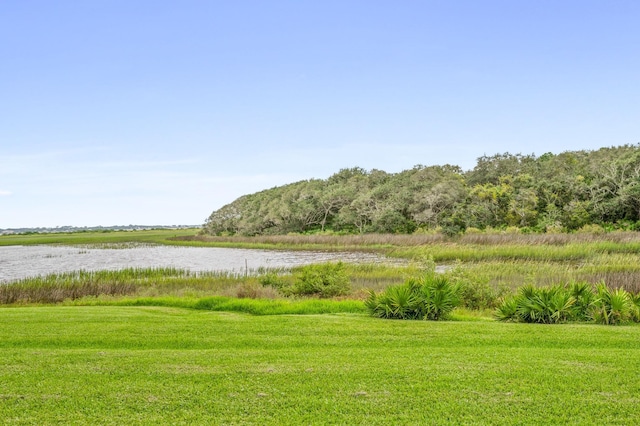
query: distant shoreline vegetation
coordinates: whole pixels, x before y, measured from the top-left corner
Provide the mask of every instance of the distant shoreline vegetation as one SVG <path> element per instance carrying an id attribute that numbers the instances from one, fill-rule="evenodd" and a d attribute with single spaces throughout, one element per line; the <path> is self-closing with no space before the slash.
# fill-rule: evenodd
<path id="1" fill-rule="evenodd" d="M 385 233 L 409 234 L 414 233 L 439 233 L 450 236 L 473 232 L 550 233 L 583 231 L 595 233 L 617 230 L 640 231 L 640 144 L 603 148 L 592 151 L 570 151 L 559 154 L 546 153 L 540 156 L 505 153 L 480 157 L 472 170 L 464 172 L 459 166 L 418 166 L 398 173 L 389 173 L 379 170 L 367 171 L 361 168 L 343 169 L 327 179 L 306 180 L 243 196 L 213 212 L 204 225 L 202 234 L 218 236 L 242 235 L 249 236 L 298 233 L 343 234 Z"/>
<path id="2" fill-rule="evenodd" d="M 119 226 L 87 226 L 83 227 L 71 226 L 43 227 L 32 227 L 0 229 L 0 235 L 9 235 L 20 234 L 24 235 L 33 234 L 45 234 L 68 233 L 103 232 L 130 231 L 166 230 L 179 230 L 200 228 L 200 225 L 123 225 Z"/>

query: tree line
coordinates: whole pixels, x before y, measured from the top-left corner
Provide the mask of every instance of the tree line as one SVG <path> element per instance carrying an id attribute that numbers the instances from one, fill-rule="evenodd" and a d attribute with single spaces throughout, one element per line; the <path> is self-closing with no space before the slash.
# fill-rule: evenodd
<path id="1" fill-rule="evenodd" d="M 326 179 L 314 179 L 302 181 L 243 196 L 213 212 L 206 221 L 202 232 L 213 235 L 258 235 L 315 232 L 366 233 L 410 233 L 420 230 L 429 231 L 436 230 L 452 235 L 472 228 L 482 230 L 489 228 L 500 229 L 514 227 L 531 232 L 572 231 L 591 225 L 640 229 L 640 144 L 601 148 L 597 150 L 568 151 L 559 154 L 547 153 L 540 156 L 505 153 L 479 157 L 473 170 L 465 171 L 456 165 L 432 166 L 417 165 L 396 174 L 375 169 L 368 171 L 358 167 L 343 169 Z"/>

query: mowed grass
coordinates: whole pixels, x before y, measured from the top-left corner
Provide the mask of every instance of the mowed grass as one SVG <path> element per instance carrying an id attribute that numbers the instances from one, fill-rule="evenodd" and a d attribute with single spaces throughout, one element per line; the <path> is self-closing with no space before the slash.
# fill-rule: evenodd
<path id="1" fill-rule="evenodd" d="M 55 306 L 0 308 L 0 424 L 226 424 L 387 424 L 640 424 L 640 326 L 607 327 L 591 325 L 548 326 L 491 322 L 441 322 L 380 320 L 357 314 L 255 316 L 239 313 L 204 311 L 166 307 Z"/>

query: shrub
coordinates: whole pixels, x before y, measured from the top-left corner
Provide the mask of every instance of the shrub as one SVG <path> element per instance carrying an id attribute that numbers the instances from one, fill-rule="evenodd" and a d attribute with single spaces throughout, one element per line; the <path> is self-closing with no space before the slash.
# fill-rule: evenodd
<path id="1" fill-rule="evenodd" d="M 470 227 L 466 228 L 464 233 L 467 234 L 481 234 L 484 232 L 480 229 L 475 227 Z"/>
<path id="2" fill-rule="evenodd" d="M 557 285 L 549 287 L 535 287 L 531 285 L 527 285 L 520 288 L 518 294 L 503 301 L 496 311 L 495 316 L 498 320 L 505 321 L 551 324 L 565 322 L 575 318 L 576 313 L 575 308 L 576 300 L 566 286 Z"/>
<path id="3" fill-rule="evenodd" d="M 378 295 L 373 291 L 371 291 L 369 297 L 365 302 L 366 307 L 373 316 L 390 319 L 420 319 L 419 296 L 413 287 L 409 282 L 404 284 L 396 286 L 388 287 L 385 291 Z"/>
<path id="4" fill-rule="evenodd" d="M 498 288 L 489 284 L 488 280 L 482 280 L 472 276 L 463 268 L 455 267 L 446 273 L 446 276 L 459 287 L 460 305 L 467 308 L 474 310 L 492 309 L 498 306 L 500 297 L 507 291 L 506 287 Z"/>
<path id="5" fill-rule="evenodd" d="M 384 291 L 378 294 L 371 290 L 365 305 L 372 316 L 393 319 L 415 319 L 436 320 L 445 319 L 459 303 L 459 287 L 450 283 L 445 276 L 426 275 L 422 280 L 411 279 L 400 285 L 389 287 Z"/>
<path id="6" fill-rule="evenodd" d="M 281 290 L 286 287 L 289 287 L 291 284 L 290 280 L 281 275 L 272 271 L 270 271 L 258 277 L 260 284 L 265 287 L 272 287 L 277 290 Z"/>
<path id="7" fill-rule="evenodd" d="M 514 322 L 519 321 L 518 312 L 518 298 L 514 297 L 510 297 L 506 299 L 497 307 L 494 315 L 497 320 L 505 322 L 509 321 Z"/>
<path id="8" fill-rule="evenodd" d="M 567 290 L 567 289 L 561 286 L 551 286 L 553 287 L 539 288 L 528 298 L 524 298 L 518 307 L 519 314 L 526 322 L 552 324 L 565 322 L 572 318 L 574 305 L 576 301 Z"/>
<path id="9" fill-rule="evenodd" d="M 631 294 L 623 289 L 611 289 L 603 283 L 599 284 L 595 292 L 590 284 L 582 282 L 575 282 L 565 286 L 559 285 L 538 288 L 530 285 L 521 287 L 517 295 L 503 300 L 494 313 L 497 320 L 508 321 L 551 324 L 572 321 L 593 321 L 597 323 L 611 325 L 621 324 L 631 321 L 640 321 L 640 296 Z"/>
<path id="10" fill-rule="evenodd" d="M 614 290 L 601 283 L 597 289 L 597 297 L 592 306 L 592 315 L 595 322 L 608 325 L 618 325 L 632 320 L 634 316 L 635 305 L 634 300 L 626 290 L 619 288 Z"/>
<path id="11" fill-rule="evenodd" d="M 636 322 L 640 322 L 640 292 L 635 294 L 636 295 L 631 294 L 630 297 L 632 304 L 631 309 L 632 307 L 631 317 L 632 321 Z"/>
<path id="12" fill-rule="evenodd" d="M 573 318 L 582 321 L 587 321 L 592 319 L 590 309 L 595 300 L 595 294 L 592 285 L 586 282 L 573 282 L 567 287 L 570 294 L 575 300 L 573 308 Z"/>
<path id="13" fill-rule="evenodd" d="M 351 290 L 350 280 L 345 270 L 344 264 L 340 262 L 335 263 L 328 263 L 309 265 L 298 268 L 294 274 L 294 284 L 286 290 L 293 295 L 316 295 L 320 297 L 333 297 L 348 294 Z"/>
<path id="14" fill-rule="evenodd" d="M 454 308 L 459 305 L 460 301 L 459 294 L 459 287 L 451 284 L 446 277 L 442 276 L 428 278 L 424 280 L 421 286 L 421 293 L 424 312 L 424 319 L 433 320 L 445 319 Z"/>
<path id="15" fill-rule="evenodd" d="M 461 305 L 467 308 L 475 310 L 491 309 L 497 306 L 501 292 L 497 290 L 487 283 L 474 280 L 475 281 L 468 280 L 470 281 L 461 281 L 459 285 L 460 289 Z"/>
<path id="16" fill-rule="evenodd" d="M 277 289 L 266 286 L 261 286 L 257 283 L 253 282 L 244 282 L 238 286 L 235 290 L 235 296 L 238 298 L 263 299 L 275 299 L 278 295 Z"/>
<path id="17" fill-rule="evenodd" d="M 575 233 L 592 234 L 604 234 L 606 231 L 603 227 L 597 224 L 586 224 L 578 229 Z"/>

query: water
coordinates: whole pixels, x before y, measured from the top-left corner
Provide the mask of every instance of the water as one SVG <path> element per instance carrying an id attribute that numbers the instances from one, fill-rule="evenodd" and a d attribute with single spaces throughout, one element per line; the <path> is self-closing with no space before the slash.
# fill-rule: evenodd
<path id="1" fill-rule="evenodd" d="M 194 271 L 222 271 L 235 272 L 254 271 L 259 268 L 285 268 L 327 261 L 337 261 L 367 263 L 376 263 L 389 261 L 383 257 L 376 254 L 344 252 L 276 251 L 221 248 L 185 247 L 163 246 L 136 246 L 121 248 L 103 248 L 72 246 L 59 246 L 44 245 L 40 246 L 12 246 L 0 247 L 0 282 L 8 282 L 26 277 L 82 270 L 115 270 L 132 267 L 137 268 L 172 267 Z"/>

